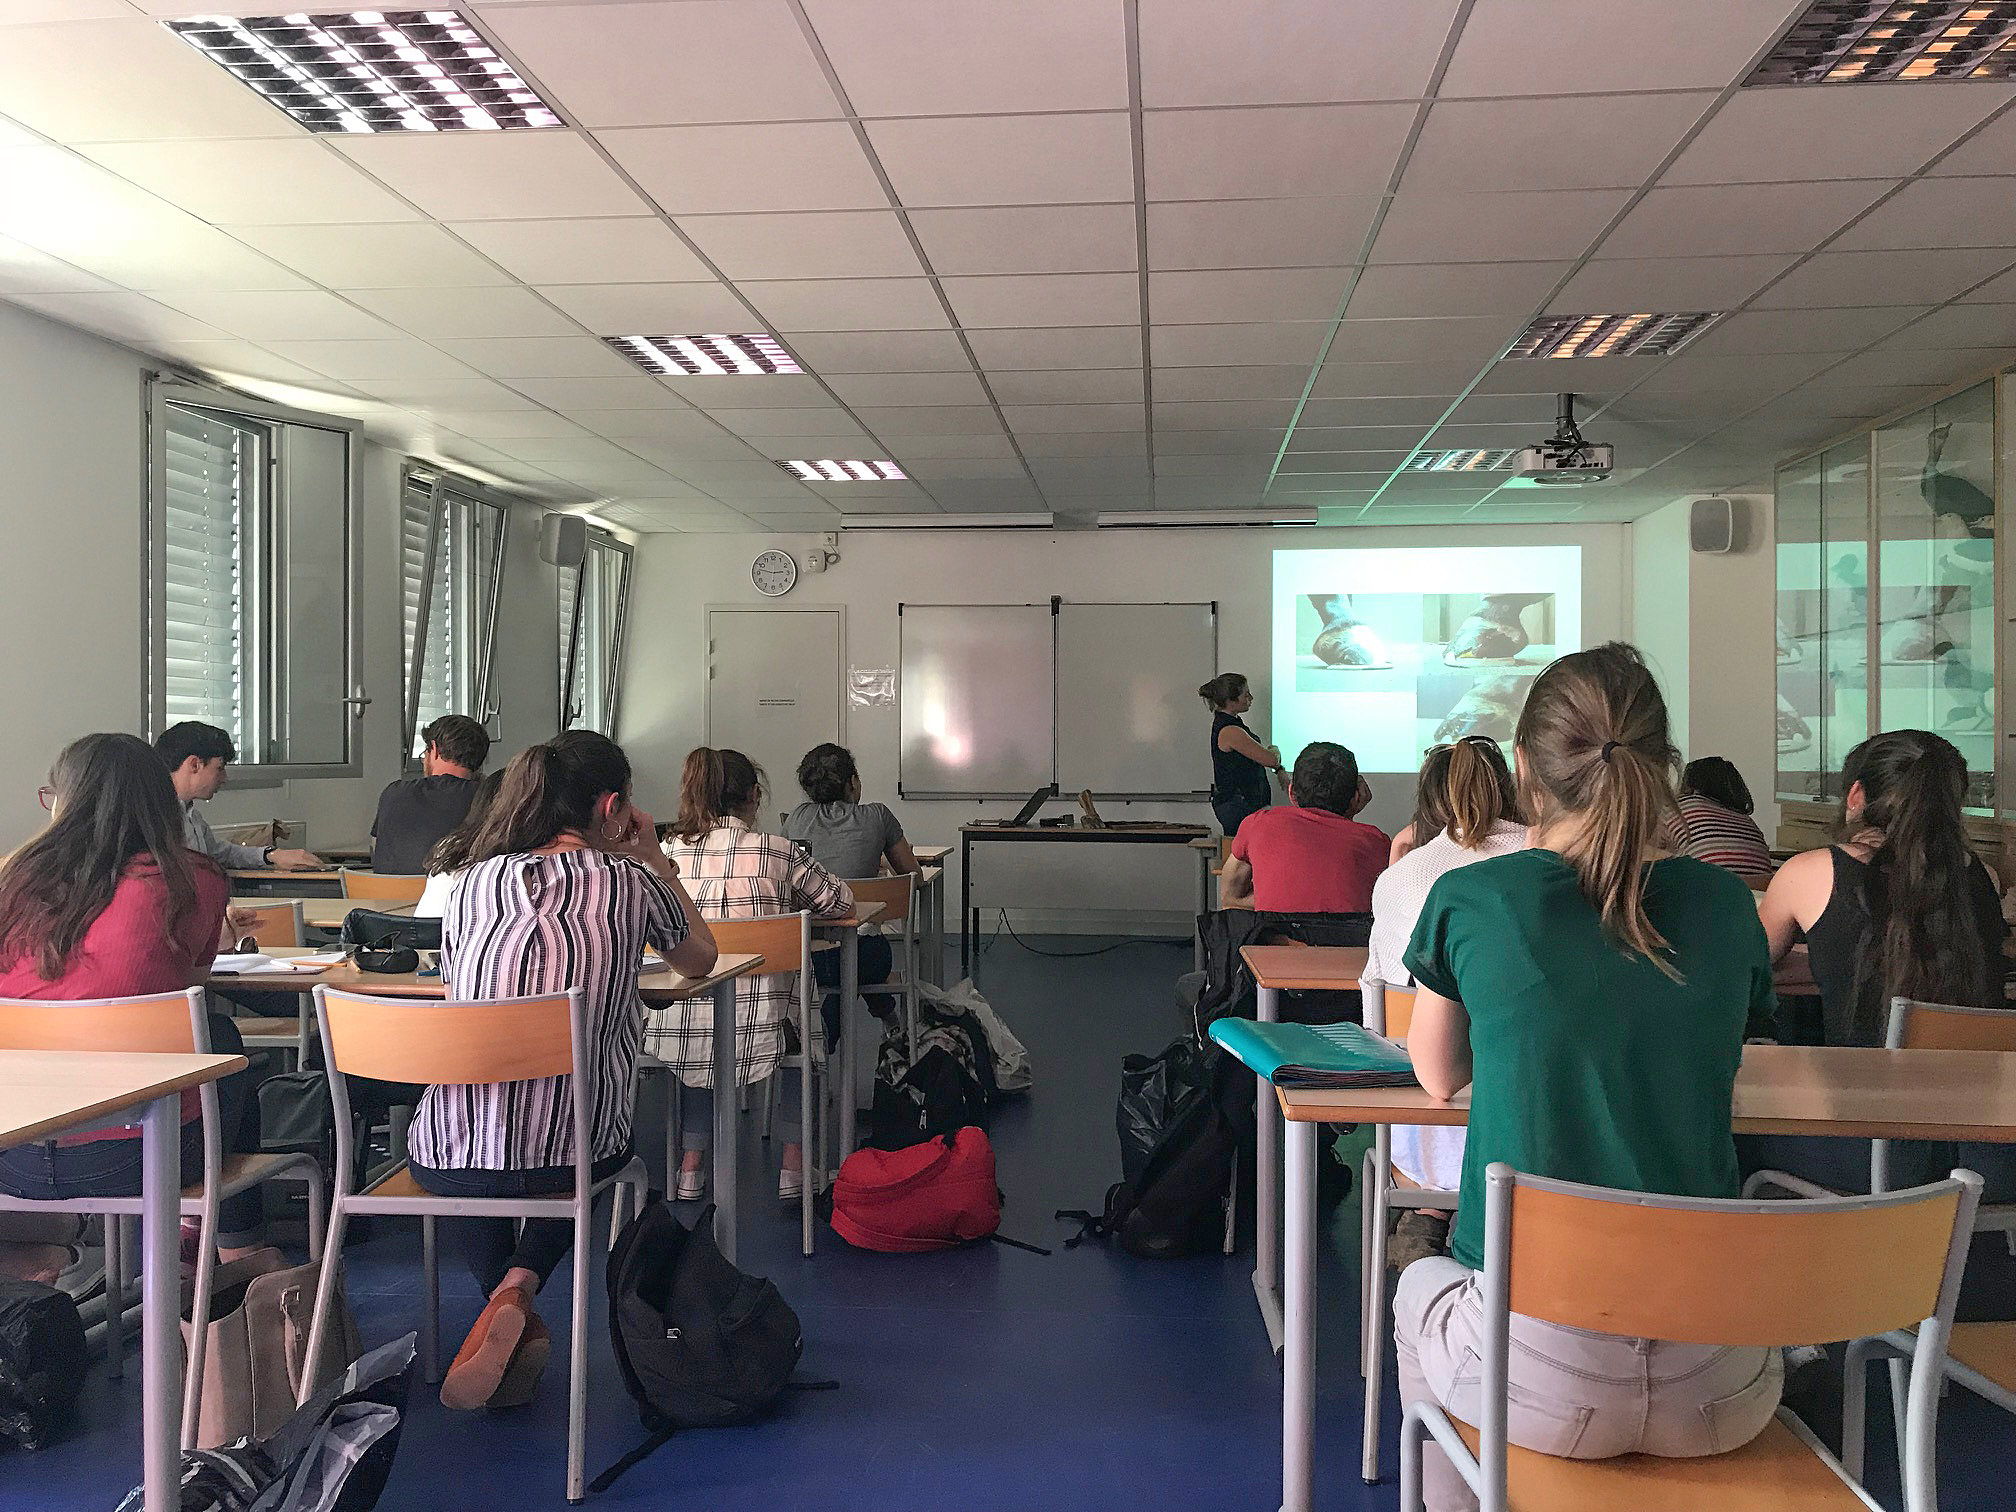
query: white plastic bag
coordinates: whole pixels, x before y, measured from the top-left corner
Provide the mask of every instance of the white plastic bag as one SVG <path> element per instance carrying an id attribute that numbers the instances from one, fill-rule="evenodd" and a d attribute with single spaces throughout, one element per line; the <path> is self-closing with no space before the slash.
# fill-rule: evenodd
<path id="1" fill-rule="evenodd" d="M 1027 1091 L 1034 1081 L 1029 1053 L 969 977 L 949 988 L 941 988 L 929 983 L 920 983 L 919 991 L 925 1001 L 953 1010 L 970 1013 L 981 1025 L 987 1037 L 993 1061 L 996 1087 L 1001 1092 Z"/>

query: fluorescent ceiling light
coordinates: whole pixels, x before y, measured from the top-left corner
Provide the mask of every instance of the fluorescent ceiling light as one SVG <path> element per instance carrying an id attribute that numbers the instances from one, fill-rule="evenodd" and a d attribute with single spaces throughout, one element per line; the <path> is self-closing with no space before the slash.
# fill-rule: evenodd
<path id="1" fill-rule="evenodd" d="M 1534 321 L 1505 354 L 1507 359 L 1591 357 L 1674 354 L 1718 320 L 1724 312 L 1691 312 L 1571 315 L 1546 316 Z"/>
<path id="2" fill-rule="evenodd" d="M 1418 452 L 1403 464 L 1403 470 L 1422 472 L 1464 472 L 1504 470 L 1508 467 L 1516 449 L 1467 449 Z"/>
<path id="3" fill-rule="evenodd" d="M 1010 512 L 1006 513 L 980 513 L 856 514 L 843 516 L 839 522 L 841 530 L 958 529 L 1048 529 L 1054 525 L 1054 515 L 1047 512 Z"/>
<path id="4" fill-rule="evenodd" d="M 564 125 L 555 110 L 528 85 L 458 10 L 380 11 L 245 17 L 208 16 L 166 21 L 164 25 L 309 129 L 321 133 L 367 133 L 550 128 Z"/>
<path id="5" fill-rule="evenodd" d="M 802 481 L 810 483 L 830 483 L 903 481 L 907 476 L 894 461 L 886 460 L 847 460 L 822 459 L 818 460 L 781 460 L 778 465 Z"/>
<path id="6" fill-rule="evenodd" d="M 2016 0 L 1851 0 L 1817 0 L 1804 11 L 1744 82 L 1745 86 L 1893 81 L 2016 78 Z"/>
<path id="7" fill-rule="evenodd" d="M 759 333 L 738 335 L 604 336 L 605 343 L 650 373 L 672 377 L 741 376 L 801 373 L 802 369 L 771 335 Z"/>
<path id="8" fill-rule="evenodd" d="M 1096 528 L 1248 527 L 1253 526 L 1314 526 L 1317 522 L 1317 509 L 1312 507 L 1266 511 L 1140 511 L 1101 512 L 1095 518 Z"/>

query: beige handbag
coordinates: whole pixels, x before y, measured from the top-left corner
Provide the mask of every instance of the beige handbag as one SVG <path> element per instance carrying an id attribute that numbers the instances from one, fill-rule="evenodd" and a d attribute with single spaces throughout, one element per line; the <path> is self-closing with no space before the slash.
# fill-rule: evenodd
<path id="1" fill-rule="evenodd" d="M 209 1449 L 246 1437 L 265 1440 L 292 1416 L 300 1390 L 320 1270 L 319 1261 L 289 1268 L 281 1251 L 269 1248 L 217 1268 L 213 1286 L 212 1317 L 207 1329 L 196 1447 Z M 360 1355 L 356 1328 L 339 1280 L 335 1294 L 318 1387 L 336 1378 Z M 185 1315 L 182 1330 L 186 1357 L 192 1327 Z"/>

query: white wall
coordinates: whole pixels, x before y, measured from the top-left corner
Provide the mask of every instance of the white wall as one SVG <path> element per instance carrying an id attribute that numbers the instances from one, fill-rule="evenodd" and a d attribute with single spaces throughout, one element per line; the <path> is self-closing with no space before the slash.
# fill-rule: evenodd
<path id="1" fill-rule="evenodd" d="M 1022 532 L 895 531 L 843 534 L 840 563 L 822 575 L 802 576 L 786 606 L 843 608 L 846 660 L 854 667 L 895 667 L 898 662 L 898 603 L 1031 602 L 1055 594 L 1082 601 L 1218 601 L 1220 668 L 1248 673 L 1257 699 L 1249 721 L 1263 736 L 1268 727 L 1272 553 L 1277 549 L 1352 546 L 1576 544 L 1584 549 L 1584 639 L 1592 643 L 1628 632 L 1631 541 L 1626 526 Z M 772 544 L 802 555 L 806 537 L 660 535 L 645 537 L 635 557 L 621 737 L 638 771 L 639 798 L 661 818 L 670 818 L 685 752 L 703 742 L 706 686 L 705 608 L 763 606 L 748 579 L 750 560 Z M 1015 907 L 1017 928 L 1188 927 L 1196 874 L 1187 854 L 1120 847 L 1073 854 L 1067 870 L 1052 852 L 1001 845 L 976 881 L 985 903 Z M 894 709 L 850 709 L 844 736 L 860 762 L 868 796 L 889 802 L 918 842 L 954 843 L 962 821 L 1012 814 L 1014 804 L 896 799 L 898 723 Z M 1366 817 L 1390 831 L 1411 814 L 1413 777 L 1372 775 L 1376 801 Z M 1116 815 L 1212 822 L 1208 806 L 1200 803 L 1112 806 Z M 788 807 L 800 798 L 789 773 L 773 773 L 775 792 L 765 814 Z M 1194 734 L 1202 782 L 1208 747 L 1208 716 L 1200 703 Z"/>
<path id="2" fill-rule="evenodd" d="M 1683 752 L 1689 752 L 1690 584 L 1688 545 L 1688 506 L 1683 500 L 1640 519 L 1631 526 L 1633 583 L 1631 640 L 1639 647 L 1666 694 L 1674 739 Z"/>

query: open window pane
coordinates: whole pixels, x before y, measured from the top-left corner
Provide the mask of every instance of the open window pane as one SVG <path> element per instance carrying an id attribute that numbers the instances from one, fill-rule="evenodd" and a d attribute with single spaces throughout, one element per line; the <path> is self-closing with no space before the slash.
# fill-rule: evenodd
<path id="1" fill-rule="evenodd" d="M 560 575 L 563 686 L 562 727 L 591 729 L 613 736 L 618 712 L 622 642 L 626 612 L 630 548 L 602 531 L 590 531 L 583 565 Z"/>
<path id="2" fill-rule="evenodd" d="M 488 670 L 497 609 L 507 518 L 504 506 L 470 496 L 455 480 L 409 472 L 402 504 L 402 568 L 409 760 L 424 753 L 423 729 L 445 713 L 463 713 L 487 724 L 492 716 Z"/>
<path id="3" fill-rule="evenodd" d="M 243 583 L 248 491 L 257 475 L 261 432 L 176 406 L 167 413 L 165 486 L 162 503 L 162 561 L 164 622 L 163 724 L 195 719 L 225 729 L 241 749 L 245 748 Z"/>

